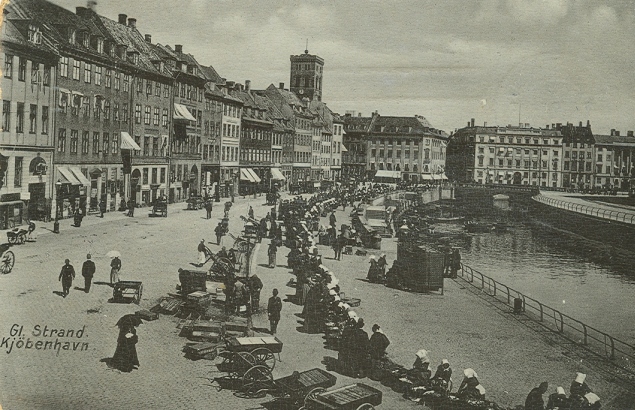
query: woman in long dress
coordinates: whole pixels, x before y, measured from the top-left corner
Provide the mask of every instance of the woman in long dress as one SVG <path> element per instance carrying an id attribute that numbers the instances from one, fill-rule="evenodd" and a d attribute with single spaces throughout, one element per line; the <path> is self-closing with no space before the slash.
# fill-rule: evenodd
<path id="1" fill-rule="evenodd" d="M 140 365 L 139 362 L 136 349 L 136 345 L 138 341 L 138 337 L 136 333 L 135 323 L 140 323 L 140 318 L 135 322 L 135 319 L 129 317 L 135 315 L 128 315 L 121 318 L 117 324 L 119 328 L 119 335 L 117 341 L 117 346 L 111 362 L 111 366 L 123 372 L 130 372 Z"/>

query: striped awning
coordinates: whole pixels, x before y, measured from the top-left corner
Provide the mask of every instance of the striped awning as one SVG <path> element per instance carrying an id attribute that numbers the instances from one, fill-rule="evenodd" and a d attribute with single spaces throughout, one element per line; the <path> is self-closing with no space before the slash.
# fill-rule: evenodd
<path id="1" fill-rule="evenodd" d="M 64 180 L 61 182 L 69 183 L 72 185 L 82 185 L 82 184 L 74 175 L 69 168 L 60 166 L 59 165 L 58 170 L 60 174 Z"/>
<path id="2" fill-rule="evenodd" d="M 72 173 L 75 178 L 79 181 L 81 185 L 85 186 L 89 186 L 91 183 L 81 171 L 79 168 L 75 167 L 70 167 L 69 169 Z"/>
<path id="3" fill-rule="evenodd" d="M 286 179 L 279 169 L 277 168 L 271 168 L 272 179 L 275 180 L 284 180 Z"/>
<path id="4" fill-rule="evenodd" d="M 261 182 L 261 178 L 256 174 L 254 170 L 250 168 L 246 168 L 247 172 L 251 175 L 252 178 L 255 183 L 259 183 Z"/>
<path id="5" fill-rule="evenodd" d="M 178 120 L 184 120 L 196 122 L 196 120 L 192 115 L 186 106 L 185 106 L 181 104 L 174 103 L 174 110 L 173 119 Z"/>
<path id="6" fill-rule="evenodd" d="M 251 182 L 255 182 L 255 181 L 251 175 L 247 170 L 246 168 L 241 168 L 240 171 L 240 180 L 245 181 Z"/>
<path id="7" fill-rule="evenodd" d="M 138 144 L 137 144 L 129 133 L 125 132 L 121 132 L 121 142 L 120 149 L 124 150 L 128 150 L 141 151 L 141 149 Z"/>

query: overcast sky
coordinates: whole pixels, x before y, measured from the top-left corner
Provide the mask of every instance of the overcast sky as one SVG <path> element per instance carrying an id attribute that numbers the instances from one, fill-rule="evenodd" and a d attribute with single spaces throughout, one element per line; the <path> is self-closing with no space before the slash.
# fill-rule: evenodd
<path id="1" fill-rule="evenodd" d="M 142 34 L 152 34 L 153 42 L 172 45 L 181 44 L 203 64 L 214 66 L 222 77 L 240 82 L 250 79 L 254 88 L 264 88 L 270 84 L 289 83 L 289 54 L 303 54 L 307 38 L 309 51 L 325 59 L 323 99 L 333 110 L 342 113 L 352 109 L 367 115 L 375 110 L 384 115 L 423 115 L 437 128 L 449 131 L 462 127 L 473 117 L 478 124 L 499 125 L 516 124 L 520 121 L 537 126 L 559 122 L 590 120 L 595 133 L 608 133 L 612 127 L 624 132 L 635 129 L 635 0 L 437 0 L 394 0 L 284 1 L 264 0 L 242 1 L 214 0 L 98 0 L 97 12 L 115 20 L 120 12 L 137 19 L 137 27 Z M 69 9 L 86 4 L 80 0 L 54 0 Z"/>

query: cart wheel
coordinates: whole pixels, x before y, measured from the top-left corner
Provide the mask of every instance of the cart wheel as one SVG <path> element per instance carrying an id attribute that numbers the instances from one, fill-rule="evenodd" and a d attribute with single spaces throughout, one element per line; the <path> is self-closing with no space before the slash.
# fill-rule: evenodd
<path id="1" fill-rule="evenodd" d="M 262 365 L 268 367 L 270 370 L 274 370 L 276 361 L 274 354 L 267 348 L 258 348 L 250 352 L 256 360 L 257 364 Z"/>
<path id="2" fill-rule="evenodd" d="M 24 234 L 20 234 L 18 238 L 20 244 L 24 244 L 26 241 L 26 235 Z"/>
<path id="3" fill-rule="evenodd" d="M 6 274 L 10 273 L 13 267 L 15 262 L 15 258 L 14 253 L 10 251 L 7 251 L 1 256 L 0 261 L 0 273 L 2 274 Z"/>
<path id="4" fill-rule="evenodd" d="M 365 403 L 361 405 L 355 410 L 374 410 L 375 408 L 372 404 L 368 403 Z"/>
<path id="5" fill-rule="evenodd" d="M 210 352 L 204 355 L 204 358 L 210 360 L 214 360 L 217 358 L 218 354 L 218 349 L 215 349 Z"/>
<path id="6" fill-rule="evenodd" d="M 17 237 L 15 236 L 8 236 L 8 240 L 9 244 L 15 244 L 17 240 Z"/>
<path id="7" fill-rule="evenodd" d="M 257 365 L 252 367 L 244 374 L 242 388 L 250 397 L 254 397 L 264 390 L 271 388 L 273 385 L 273 378 L 270 369 L 262 365 Z"/>
<path id="8" fill-rule="evenodd" d="M 311 399 L 314 399 L 318 395 L 326 391 L 326 389 L 322 387 L 318 387 L 313 389 L 305 396 L 304 401 L 304 408 L 309 408 L 309 404 Z"/>
<path id="9" fill-rule="evenodd" d="M 229 365 L 230 369 L 229 374 L 230 378 L 235 379 L 241 379 L 248 370 L 256 365 L 256 359 L 248 352 L 239 352 L 231 354 L 231 358 L 229 360 Z"/>

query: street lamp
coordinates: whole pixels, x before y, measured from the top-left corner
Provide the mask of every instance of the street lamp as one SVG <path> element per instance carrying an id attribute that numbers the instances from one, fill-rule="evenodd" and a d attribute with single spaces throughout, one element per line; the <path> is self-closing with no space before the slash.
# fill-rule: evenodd
<path id="1" fill-rule="evenodd" d="M 59 180 L 55 183 L 56 191 L 56 211 L 53 229 L 54 234 L 55 233 L 59 233 L 59 220 L 62 208 L 61 195 L 62 188 L 62 184 L 61 180 L 57 179 Z"/>

